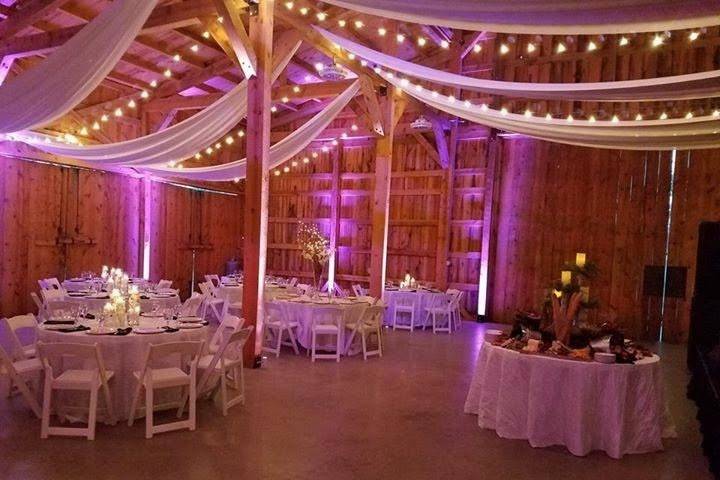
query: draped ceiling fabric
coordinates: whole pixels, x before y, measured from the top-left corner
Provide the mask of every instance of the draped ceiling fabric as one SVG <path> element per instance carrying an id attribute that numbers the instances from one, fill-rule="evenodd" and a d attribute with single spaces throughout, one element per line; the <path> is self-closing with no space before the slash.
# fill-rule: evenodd
<path id="1" fill-rule="evenodd" d="M 74 36 L 35 67 L 22 73 L 0 86 L 0 133 L 8 133 L 41 127 L 61 117 L 77 105 L 95 89 L 113 68 L 135 38 L 155 6 L 158 0 L 116 0 Z"/>
<path id="2" fill-rule="evenodd" d="M 549 100 L 576 100 L 610 102 L 619 101 L 651 101 L 682 100 L 711 97 L 720 95 L 720 70 L 673 76 L 645 79 L 622 81 L 575 83 L 545 83 L 511 82 L 473 78 L 423 66 L 379 52 L 315 26 L 322 35 L 342 48 L 373 63 L 415 78 L 448 86 L 481 92 L 489 94 Z"/>
<path id="3" fill-rule="evenodd" d="M 462 0 L 423 2 L 416 0 L 323 0 L 327 3 L 368 14 L 408 22 L 467 30 L 522 34 L 607 34 L 660 31 L 704 27 L 715 25 L 720 14 L 720 4 L 715 0 L 599 0 L 589 1 L 561 0 Z"/>
<path id="4" fill-rule="evenodd" d="M 663 121 L 631 122 L 597 122 L 590 125 L 587 121 L 578 126 L 567 122 L 562 126 L 560 120 L 547 121 L 538 117 L 527 118 L 521 115 L 483 109 L 475 104 L 468 108 L 463 102 L 448 103 L 447 97 L 435 96 L 425 89 L 417 90 L 412 86 L 403 85 L 402 81 L 394 77 L 384 76 L 389 82 L 406 93 L 430 106 L 447 113 L 470 121 L 506 131 L 524 134 L 536 138 L 568 144 L 606 148 L 640 150 L 662 150 L 712 148 L 720 147 L 720 122 L 714 117 L 703 117 L 667 124 Z M 640 124 L 640 127 L 626 126 L 631 124 Z"/>
<path id="5" fill-rule="evenodd" d="M 309 121 L 293 131 L 290 135 L 270 147 L 270 168 L 274 168 L 300 152 L 319 135 L 359 91 L 359 82 L 356 81 Z M 246 174 L 246 158 L 221 165 L 180 169 L 167 167 L 158 167 L 144 168 L 143 170 L 168 177 L 176 177 L 195 180 L 216 181 L 229 181 L 245 178 Z"/>
<path id="6" fill-rule="evenodd" d="M 237 124 L 247 114 L 247 79 L 243 81 L 208 107 L 189 118 L 168 128 L 143 137 L 117 143 L 81 146 L 48 141 L 51 137 L 45 135 L 28 132 L 13 135 L 12 138 L 32 145 L 46 152 L 61 156 L 69 157 L 99 164 L 134 166 L 158 164 L 187 159 L 215 142 Z M 287 53 L 273 71 L 272 81 L 277 79 L 299 47 L 299 43 Z"/>

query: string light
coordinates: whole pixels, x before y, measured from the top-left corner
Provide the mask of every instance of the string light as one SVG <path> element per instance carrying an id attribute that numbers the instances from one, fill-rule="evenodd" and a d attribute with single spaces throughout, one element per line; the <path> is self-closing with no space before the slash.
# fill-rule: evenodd
<path id="1" fill-rule="evenodd" d="M 288 173 L 290 170 L 291 169 L 287 166 L 286 165 L 283 169 L 284 174 L 285 173 Z"/>
<path id="2" fill-rule="evenodd" d="M 142 99 L 145 99 L 149 98 L 149 93 L 145 90 L 143 90 L 140 95 Z"/>
<path id="3" fill-rule="evenodd" d="M 274 106 L 271 106 L 270 110 L 272 113 L 276 113 L 277 111 L 277 107 L 273 105 Z"/>
<path id="4" fill-rule="evenodd" d="M 590 41 L 587 46 L 587 51 L 593 51 L 597 49 L 598 48 L 596 43 L 594 41 Z"/>
<path id="5" fill-rule="evenodd" d="M 527 109 L 526 109 L 524 113 L 524 115 L 526 118 L 530 118 L 532 117 L 532 113 L 531 110 Z"/>
<path id="6" fill-rule="evenodd" d="M 533 53 L 536 49 L 535 45 L 532 43 L 528 43 L 527 48 L 527 52 L 529 53 Z"/>
<path id="7" fill-rule="evenodd" d="M 304 164 L 308 164 L 310 161 L 310 160 L 307 156 L 303 158 L 303 162 Z"/>
<path id="8" fill-rule="evenodd" d="M 207 30 L 202 33 L 202 37 L 206 39 L 209 39 L 211 35 L 209 31 L 208 32 Z"/>
<path id="9" fill-rule="evenodd" d="M 507 115 L 508 111 L 507 108 L 503 107 L 502 107 L 500 111 L 501 115 Z"/>
<path id="10" fill-rule="evenodd" d="M 627 37 L 623 36 L 619 39 L 619 46 L 625 46 L 629 44 L 629 41 Z"/>
<path id="11" fill-rule="evenodd" d="M 280 176 L 280 170 L 276 170 L 273 172 L 277 178 L 278 177 Z"/>
<path id="12" fill-rule="evenodd" d="M 218 19 L 218 22 L 222 24 L 224 21 L 224 17 L 222 16 L 218 16 L 217 21 Z"/>
<path id="13" fill-rule="evenodd" d="M 324 64 L 320 62 L 319 62 L 315 64 L 315 67 L 316 71 L 321 72 L 324 68 Z"/>
<path id="14" fill-rule="evenodd" d="M 593 123 L 597 120 L 596 119 L 594 115 L 592 115 L 588 118 L 588 122 Z"/>
<path id="15" fill-rule="evenodd" d="M 422 85 L 418 84 L 415 86 L 415 90 L 419 92 L 423 90 L 423 89 Z"/>
<path id="16" fill-rule="evenodd" d="M 653 39 L 652 42 L 652 47 L 657 47 L 663 44 L 663 38 L 661 35 L 657 34 L 656 34 Z"/>
<path id="17" fill-rule="evenodd" d="M 378 27 L 378 34 L 381 36 L 385 36 L 387 32 L 387 31 L 384 27 L 380 27 L 379 29 Z"/>
<path id="18" fill-rule="evenodd" d="M 360 63 L 362 67 L 366 67 L 368 64 L 366 60 L 362 59 L 360 62 Z"/>
<path id="19" fill-rule="evenodd" d="M 299 11 L 303 16 L 307 15 L 308 11 L 308 8 L 306 7 L 301 7 Z"/>
<path id="20" fill-rule="evenodd" d="M 450 103 L 454 103 L 456 99 L 453 95 L 449 95 L 448 98 L 448 102 Z"/>
<path id="21" fill-rule="evenodd" d="M 83 126 L 80 131 L 79 133 L 84 136 L 88 135 L 88 131 L 87 127 Z"/>
<path id="22" fill-rule="evenodd" d="M 197 44 L 193 44 L 190 48 L 192 52 L 193 52 L 197 53 L 199 50 L 199 45 Z"/>
<path id="23" fill-rule="evenodd" d="M 170 78 L 172 75 L 172 73 L 170 69 L 165 69 L 165 72 L 164 70 L 163 74 L 166 78 Z"/>
<path id="24" fill-rule="evenodd" d="M 699 37 L 700 33 L 701 32 L 695 31 L 689 33 L 689 40 L 690 42 L 694 42 Z"/>
<path id="25" fill-rule="evenodd" d="M 181 60 L 181 55 L 176 53 L 173 57 L 173 61 L 178 62 Z"/>
<path id="26" fill-rule="evenodd" d="M 472 107 L 472 103 L 468 100 L 465 100 L 464 102 L 464 106 L 467 108 L 471 108 Z"/>
<path id="27" fill-rule="evenodd" d="M 686 119 L 690 119 L 693 118 L 693 113 L 691 112 L 687 112 L 687 114 L 685 116 Z"/>
<path id="28" fill-rule="evenodd" d="M 290 1 L 286 1 L 288 2 L 285 2 L 285 6 L 287 10 L 292 10 L 294 6 L 294 2 Z"/>
<path id="29" fill-rule="evenodd" d="M 293 89 L 292 89 L 294 93 L 299 93 L 300 91 L 300 87 L 297 85 L 293 86 Z"/>
<path id="30" fill-rule="evenodd" d="M 556 51 L 558 54 L 564 53 L 567 49 L 563 42 L 559 42 L 557 46 Z"/>
<path id="31" fill-rule="evenodd" d="M 295 160 L 294 159 L 291 163 L 292 168 L 293 167 L 297 167 L 298 166 L 298 162 Z"/>
<path id="32" fill-rule="evenodd" d="M 158 84 L 157 80 L 152 80 L 149 85 L 151 86 L 149 87 L 156 88 Z"/>
<path id="33" fill-rule="evenodd" d="M 488 105 L 484 103 L 480 105 L 482 106 L 480 107 L 482 111 L 487 111 L 488 109 Z"/>
<path id="34" fill-rule="evenodd" d="M 364 23 L 360 20 L 356 20 L 354 23 L 355 28 L 360 29 L 364 27 Z"/>
<path id="35" fill-rule="evenodd" d="M 241 138 L 244 137 L 245 133 L 244 130 L 240 130 L 237 132 L 237 136 Z"/>
<path id="36" fill-rule="evenodd" d="M 482 51 L 482 46 L 479 44 L 475 44 L 473 47 L 473 51 L 474 53 L 478 53 Z"/>
<path id="37" fill-rule="evenodd" d="M 346 139 L 348 138 L 348 134 L 346 132 L 342 132 L 344 133 L 341 133 L 341 137 L 342 139 Z"/>
<path id="38" fill-rule="evenodd" d="M 312 152 L 311 156 L 313 157 L 311 158 L 318 158 L 318 153 L 316 152 Z"/>
<path id="39" fill-rule="evenodd" d="M 503 42 L 500 47 L 500 54 L 503 55 L 509 52 L 510 48 L 505 44 Z"/>
<path id="40" fill-rule="evenodd" d="M 329 151 L 329 147 L 325 146 L 322 146 L 321 150 L 326 153 Z"/>
<path id="41" fill-rule="evenodd" d="M 666 120 L 668 117 L 667 113 L 663 112 L 660 116 L 660 120 Z"/>
<path id="42" fill-rule="evenodd" d="M 320 22 L 325 21 L 326 17 L 327 19 L 327 14 L 324 12 L 318 12 L 316 15 L 316 16 Z"/>
<path id="43" fill-rule="evenodd" d="M 612 123 L 618 123 L 619 121 L 619 117 L 617 115 L 613 115 L 613 116 L 611 120 Z"/>
<path id="44" fill-rule="evenodd" d="M 568 115 L 567 119 L 566 117 L 567 122 L 571 123 L 572 121 L 573 123 L 574 119 L 572 115 Z"/>
<path id="45" fill-rule="evenodd" d="M 339 20 L 338 22 L 338 26 L 342 28 L 344 28 L 346 25 L 346 21 L 344 20 Z"/>
<path id="46" fill-rule="evenodd" d="M 202 158 L 202 154 L 198 152 L 194 156 L 194 158 L 198 160 Z"/>
<path id="47" fill-rule="evenodd" d="M 225 143 L 228 145 L 232 145 L 234 142 L 234 138 L 231 136 L 227 136 L 225 139 Z"/>
<path id="48" fill-rule="evenodd" d="M 109 121 L 109 117 L 105 114 L 104 113 L 101 117 L 101 122 L 107 122 Z"/>
<path id="49" fill-rule="evenodd" d="M 136 103 L 132 98 L 127 104 L 128 107 L 132 109 L 135 109 L 136 107 Z"/>
<path id="50" fill-rule="evenodd" d="M 281 102 L 283 103 L 287 103 L 289 100 L 290 99 L 286 96 L 284 96 L 281 98 Z"/>
<path id="51" fill-rule="evenodd" d="M 636 121 L 641 121 L 643 118 L 641 114 L 639 113 L 638 113 L 635 118 Z"/>
<path id="52" fill-rule="evenodd" d="M 440 44 L 441 48 L 446 49 L 450 48 L 449 47 L 449 42 L 446 40 L 442 40 Z"/>
<path id="53" fill-rule="evenodd" d="M 333 146 L 337 146 L 339 142 L 338 141 L 337 139 L 333 139 L 331 143 L 332 143 Z"/>
<path id="54" fill-rule="evenodd" d="M 397 34 L 396 37 L 397 42 L 399 43 L 403 43 L 405 39 L 405 35 L 403 34 Z"/>
<path id="55" fill-rule="evenodd" d="M 409 85 L 409 80 L 405 78 L 403 78 L 400 82 L 401 86 L 406 87 Z"/>
<path id="56" fill-rule="evenodd" d="M 350 128 L 351 128 L 352 131 L 356 131 L 358 130 L 358 126 L 356 124 L 352 124 Z"/>
<path id="57" fill-rule="evenodd" d="M 717 110 L 717 109 L 712 112 L 712 116 L 716 118 L 720 117 L 720 110 Z"/>
<path id="58" fill-rule="evenodd" d="M 421 47 L 423 47 L 426 45 L 427 41 L 424 37 L 418 37 L 417 41 L 417 45 Z"/>
<path id="59" fill-rule="evenodd" d="M 550 113 L 547 113 L 545 117 L 546 121 L 548 121 L 552 120 L 552 117 Z"/>
<path id="60" fill-rule="evenodd" d="M 222 147 L 221 142 L 220 144 L 219 142 L 215 144 L 215 148 L 216 150 L 221 148 Z"/>
<path id="61" fill-rule="evenodd" d="M 92 126 L 92 129 L 95 130 L 99 130 L 100 128 L 100 124 L 96 121 L 95 121 Z"/>

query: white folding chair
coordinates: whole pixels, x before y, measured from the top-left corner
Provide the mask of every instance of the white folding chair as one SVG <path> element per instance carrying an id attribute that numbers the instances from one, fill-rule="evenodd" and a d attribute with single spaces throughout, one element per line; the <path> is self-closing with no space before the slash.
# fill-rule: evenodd
<path id="1" fill-rule="evenodd" d="M 353 284 L 352 287 L 353 292 L 356 297 L 362 297 L 366 296 L 366 292 L 360 284 Z"/>
<path id="2" fill-rule="evenodd" d="M 66 293 L 64 288 L 58 279 L 54 277 L 50 278 L 47 278 L 43 280 L 46 289 L 51 290 L 56 290 L 61 291 L 64 293 Z"/>
<path id="3" fill-rule="evenodd" d="M 46 319 L 57 319 L 61 317 L 71 317 L 73 313 L 77 312 L 80 306 L 77 302 L 66 300 L 56 300 L 45 303 Z"/>
<path id="4" fill-rule="evenodd" d="M 274 353 L 276 357 L 279 357 L 282 345 L 291 346 L 297 356 L 299 351 L 296 339 L 299 323 L 290 319 L 283 303 L 279 302 L 265 302 L 265 315 L 262 350 L 267 352 Z M 283 341 L 283 336 L 287 333 L 289 340 Z"/>
<path id="5" fill-rule="evenodd" d="M 315 308 L 313 314 L 311 325 L 312 340 L 311 347 L 311 359 L 313 363 L 317 359 L 333 359 L 339 362 L 342 348 L 342 321 L 343 311 L 340 307 L 327 305 Z M 318 335 L 331 336 L 336 336 L 335 352 L 331 354 L 317 354 Z"/>
<path id="6" fill-rule="evenodd" d="M 62 290 L 48 289 L 44 289 L 40 291 L 44 303 L 47 304 L 48 302 L 62 300 L 65 298 L 65 292 Z"/>
<path id="7" fill-rule="evenodd" d="M 226 336 L 214 354 L 201 356 L 197 367 L 202 373 L 198 388 L 199 395 L 203 394 L 212 376 L 219 375 L 219 392 L 223 415 L 226 416 L 229 408 L 239 403 L 244 404 L 245 398 L 243 352 L 244 345 L 255 328 L 249 325 Z M 238 392 L 233 398 L 228 399 L 227 387 L 228 381 L 232 382 L 234 390 Z"/>
<path id="8" fill-rule="evenodd" d="M 9 382 L 8 397 L 12 396 L 16 391 L 20 393 L 28 404 L 37 418 L 41 418 L 41 408 L 37 400 L 36 393 L 28 386 L 28 382 L 37 389 L 38 382 L 40 377 L 39 374 L 43 369 L 42 363 L 38 358 L 34 358 L 14 361 L 0 345 L 0 374 L 9 378 Z"/>
<path id="9" fill-rule="evenodd" d="M 310 285 L 306 284 L 297 284 L 296 287 L 300 294 L 307 295 L 311 292 L 309 291 L 313 288 Z"/>
<path id="10" fill-rule="evenodd" d="M 221 318 L 225 318 L 231 311 L 236 312 L 242 312 L 243 289 L 241 285 L 236 287 L 226 287 L 217 289 L 216 297 L 223 299 L 223 304 L 221 312 Z"/>
<path id="11" fill-rule="evenodd" d="M 297 277 L 293 277 L 289 280 L 288 285 L 288 286 L 292 287 L 296 286 L 298 282 L 298 278 Z"/>
<path id="12" fill-rule="evenodd" d="M 335 295 L 341 298 L 345 298 L 348 297 L 348 293 L 341 286 L 336 283 L 334 283 L 333 287 L 333 291 Z"/>
<path id="13" fill-rule="evenodd" d="M 426 314 L 423 324 L 423 331 L 431 320 L 433 333 L 444 332 L 451 333 L 453 326 L 453 314 L 455 302 L 458 298 L 452 294 L 438 295 L 433 296 L 430 305 L 425 308 Z"/>
<path id="14" fill-rule="evenodd" d="M 212 291 L 215 291 L 221 285 L 221 281 L 219 275 L 215 274 L 211 274 L 213 275 L 205 275 L 206 282 L 209 282 L 211 287 Z"/>
<path id="15" fill-rule="evenodd" d="M 45 309 L 43 304 L 39 296 L 35 292 L 31 292 L 30 295 L 32 299 L 38 310 L 38 312 L 36 316 L 37 318 L 41 319 L 45 318 Z"/>
<path id="16" fill-rule="evenodd" d="M 158 282 L 157 286 L 157 290 L 161 290 L 170 289 L 172 288 L 172 281 L 170 280 L 162 279 Z"/>
<path id="17" fill-rule="evenodd" d="M 242 318 L 232 315 L 226 315 L 223 319 L 218 328 L 214 333 L 208 345 L 208 351 L 211 353 L 215 353 L 220 347 L 223 340 L 227 335 L 239 330 L 243 327 L 245 320 Z"/>
<path id="18" fill-rule="evenodd" d="M 94 440 L 95 436 L 99 392 L 102 388 L 108 421 L 111 425 L 116 422 L 112 407 L 112 402 L 108 382 L 114 375 L 112 371 L 106 370 L 98 344 L 59 343 L 45 343 L 39 342 L 38 347 L 45 373 L 41 427 L 41 438 L 45 439 L 50 435 L 75 436 L 84 436 L 89 440 Z M 82 390 L 89 391 L 90 397 L 88 412 L 88 423 L 86 428 L 70 427 L 51 427 L 50 423 L 52 392 L 56 390 Z M 74 359 L 83 363 L 83 368 L 64 368 L 64 364 Z M 93 366 L 86 367 L 89 363 Z"/>
<path id="19" fill-rule="evenodd" d="M 36 344 L 38 324 L 34 315 L 29 314 L 7 318 L 3 318 L 3 322 L 8 334 L 12 349 L 10 353 L 11 357 L 15 360 L 21 360 L 35 357 L 37 355 L 36 350 Z M 22 343 L 21 337 L 31 336 L 31 342 Z"/>
<path id="20" fill-rule="evenodd" d="M 193 293 L 191 297 L 187 299 L 182 305 L 178 314 L 182 317 L 197 317 L 204 299 L 203 295 L 197 293 Z"/>
<path id="21" fill-rule="evenodd" d="M 452 313 L 454 318 L 454 323 L 456 330 L 460 330 L 462 327 L 462 320 L 460 311 L 462 302 L 465 297 L 466 292 L 459 290 L 449 289 L 448 293 L 452 292 L 456 298 L 456 302 L 454 302 L 454 309 Z"/>
<path id="22" fill-rule="evenodd" d="M 145 388 L 145 420 L 146 428 L 145 437 L 149 439 L 155 434 L 187 428 L 193 432 L 196 428 L 196 393 L 197 367 L 204 341 L 187 341 L 167 343 L 158 345 L 150 344 L 142 370 L 134 372 L 137 383 L 136 389 L 129 414 L 128 425 L 133 425 L 141 390 Z M 171 387 L 181 387 L 188 390 L 180 401 L 172 405 L 160 405 L 158 409 L 174 406 L 178 406 L 177 417 L 181 419 L 184 409 L 186 398 L 189 398 L 189 419 L 154 425 L 154 390 Z M 179 355 L 179 366 L 173 367 L 153 367 L 159 359 Z"/>
<path id="23" fill-rule="evenodd" d="M 210 285 L 212 285 L 209 282 L 205 283 L 200 283 L 199 286 L 204 298 L 203 304 L 202 317 L 205 318 L 209 307 L 219 324 L 222 320 L 222 307 L 224 303 L 223 299 L 214 297 Z"/>
<path id="24" fill-rule="evenodd" d="M 415 318 L 416 294 L 412 293 L 405 293 L 399 292 L 394 296 L 392 322 L 393 330 L 403 329 L 413 331 L 415 326 Z M 402 323 L 401 321 L 405 315 L 409 317 L 409 323 Z"/>
<path id="25" fill-rule="evenodd" d="M 353 342 L 356 335 L 360 335 L 361 337 L 364 361 L 370 356 L 375 355 L 382 357 L 382 325 L 384 312 L 385 308 L 381 306 L 369 306 L 363 312 L 355 324 L 347 324 L 345 327 L 351 330 L 351 334 L 346 343 L 345 350 L 347 352 Z M 377 348 L 373 350 L 368 350 L 367 346 L 368 338 L 375 333 L 377 340 Z"/>

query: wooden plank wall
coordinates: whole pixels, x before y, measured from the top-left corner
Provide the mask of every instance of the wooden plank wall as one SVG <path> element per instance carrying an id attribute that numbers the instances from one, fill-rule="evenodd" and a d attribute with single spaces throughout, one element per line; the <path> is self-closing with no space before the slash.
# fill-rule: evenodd
<path id="1" fill-rule="evenodd" d="M 439 272 L 435 269 L 441 212 L 448 210 L 448 202 L 452 203 L 451 235 L 448 272 L 449 286 L 467 290 L 466 308 L 472 312 L 476 312 L 481 223 L 483 207 L 484 140 L 461 140 L 452 197 L 448 197 L 448 175 L 418 142 L 410 137 L 400 137 L 395 141 L 391 193 L 390 216 L 388 238 L 387 279 L 397 282 L 409 273 L 425 284 L 437 284 Z M 316 223 L 329 239 L 333 229 L 337 229 L 336 279 L 343 288 L 357 282 L 367 287 L 369 280 L 371 232 L 370 203 L 373 190 L 374 141 L 348 141 L 324 153 L 318 145 L 297 156 L 298 166 L 279 176 L 271 175 L 270 187 L 268 273 L 287 276 L 298 276 L 310 281 L 312 277 L 309 263 L 301 259 L 296 243 L 297 222 Z M 302 159 L 306 156 L 312 159 L 308 165 Z M 333 191 L 333 176 L 339 189 Z"/>
<path id="2" fill-rule="evenodd" d="M 38 290 L 37 279 L 49 277 L 67 278 L 88 270 L 98 272 L 103 264 L 121 266 L 130 273 L 141 274 L 140 263 L 141 255 L 142 179 L 113 173 L 61 167 L 56 165 L 0 157 L 0 246 L 0 315 L 7 316 L 35 310 L 28 292 Z M 166 277 L 172 280 L 184 296 L 188 296 L 192 266 L 192 246 L 196 248 L 196 275 L 201 279 L 203 274 L 223 272 L 226 260 L 239 257 L 242 240 L 242 197 L 205 192 L 152 181 L 153 217 L 151 221 L 152 231 L 151 278 L 155 280 Z"/>
<path id="3" fill-rule="evenodd" d="M 573 262 L 576 251 L 586 252 L 590 260 L 598 264 L 601 274 L 591 285 L 591 296 L 600 301 L 600 309 L 592 314 L 601 319 L 615 316 L 631 335 L 653 339 L 658 338 L 661 322 L 663 326 L 663 338 L 672 342 L 686 342 L 689 323 L 689 309 L 694 283 L 698 225 L 702 221 L 720 221 L 720 168 L 720 151 L 677 152 L 674 171 L 672 218 L 670 224 L 668 265 L 688 267 L 686 299 L 666 299 L 664 306 L 659 298 L 642 296 L 643 269 L 647 265 L 663 265 L 667 235 L 672 153 L 615 151 L 564 146 L 525 138 L 504 138 L 500 172 L 500 197 L 497 206 L 497 254 L 491 266 L 491 279 L 493 283 L 492 320 L 510 322 L 517 308 L 539 308 L 550 282 L 558 278 L 563 262 Z"/>

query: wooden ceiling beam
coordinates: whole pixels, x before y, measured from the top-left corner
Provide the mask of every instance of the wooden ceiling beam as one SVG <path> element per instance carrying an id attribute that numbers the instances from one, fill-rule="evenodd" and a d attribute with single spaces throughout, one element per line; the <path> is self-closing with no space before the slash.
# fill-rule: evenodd
<path id="1" fill-rule="evenodd" d="M 473 32 L 469 38 L 463 40 L 463 43 L 461 51 L 461 58 L 465 58 L 474 48 L 478 43 L 495 37 L 494 33 L 483 31 Z"/>
<path id="2" fill-rule="evenodd" d="M 373 129 L 378 135 L 384 135 L 384 125 L 382 111 L 374 86 L 370 80 L 365 77 L 360 80 L 361 82 L 361 90 Z"/>
<path id="3" fill-rule="evenodd" d="M 202 14 L 207 15 L 215 11 L 211 0 L 201 0 L 197 2 L 187 2 L 157 7 L 149 17 L 140 33 L 142 35 L 156 33 L 176 28 L 180 25 L 200 24 L 199 18 Z M 86 25 L 82 24 L 40 33 L 0 40 L 0 56 L 8 55 L 27 56 L 44 53 L 60 46 L 80 31 Z M 92 17 L 82 14 L 75 10 L 68 12 L 68 6 L 60 10 L 88 22 Z"/>
<path id="4" fill-rule="evenodd" d="M 225 32 L 232 50 L 234 59 L 236 59 L 245 77 L 248 78 L 255 75 L 256 69 L 257 59 L 241 17 L 240 16 L 240 6 L 233 0 L 215 0 L 214 2 L 219 13 L 223 20 L 220 26 Z"/>
<path id="5" fill-rule="evenodd" d="M 337 81 L 305 84 L 301 85 L 284 85 L 273 89 L 273 99 L 276 101 L 286 98 L 289 100 L 304 100 L 325 98 L 329 97 L 333 97 L 341 93 L 356 81 L 355 79 L 349 79 Z"/>
<path id="6" fill-rule="evenodd" d="M 15 34 L 32 25 L 57 9 L 68 0 L 28 0 L 22 4 L 21 8 L 13 10 L 10 14 L 0 25 L 0 39 L 6 39 Z"/>

